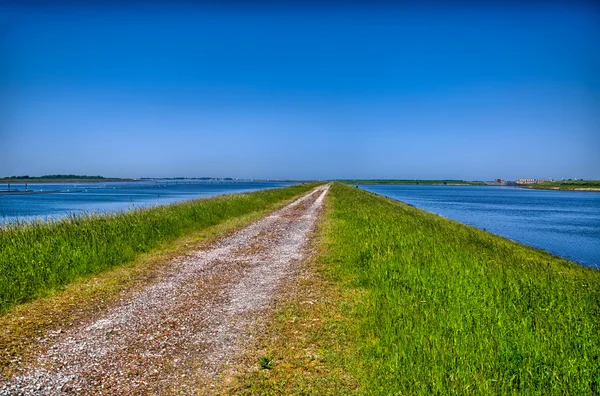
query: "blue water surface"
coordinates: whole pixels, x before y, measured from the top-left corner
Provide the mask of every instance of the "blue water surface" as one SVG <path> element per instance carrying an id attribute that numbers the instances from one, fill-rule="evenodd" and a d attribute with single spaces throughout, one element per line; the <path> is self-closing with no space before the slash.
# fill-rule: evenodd
<path id="1" fill-rule="evenodd" d="M 30 221 L 36 219 L 56 219 L 73 213 L 114 212 L 155 205 L 163 205 L 197 198 L 214 196 L 224 194 L 240 193 L 286 186 L 295 183 L 279 182 L 225 181 L 214 181 L 198 182 L 164 180 L 147 182 L 80 183 L 28 184 L 28 190 L 37 192 L 60 191 L 60 193 L 16 195 L 0 195 L 0 223 L 5 223 L 17 220 L 22 221 Z M 25 185 L 21 183 L 17 184 L 12 183 L 11 189 L 25 190 Z M 1 185 L 0 189 L 7 189 L 8 185 Z"/>
<path id="2" fill-rule="evenodd" d="M 568 191 L 534 190 L 510 187 L 474 186 L 395 185 L 358 185 L 362 188 L 469 225 L 474 226 L 533 247 L 539 248 L 587 266 L 600 268 L 600 193 Z"/>

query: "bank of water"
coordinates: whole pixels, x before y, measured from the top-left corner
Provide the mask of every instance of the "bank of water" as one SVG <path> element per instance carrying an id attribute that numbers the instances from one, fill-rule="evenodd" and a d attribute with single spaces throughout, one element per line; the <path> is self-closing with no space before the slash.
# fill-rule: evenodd
<path id="1" fill-rule="evenodd" d="M 286 186 L 294 183 L 276 182 L 229 181 L 187 181 L 159 180 L 158 181 L 99 183 L 59 183 L 29 184 L 27 188 L 31 194 L 22 194 L 25 190 L 25 183 L 11 184 L 11 190 L 21 192 L 0 195 L 0 223 L 12 222 L 16 220 L 25 221 L 36 219 L 56 219 L 72 213 L 114 212 L 143 207 L 168 204 L 203 197 L 255 191 Z"/>
<path id="2" fill-rule="evenodd" d="M 600 268 L 600 193 L 588 192 L 529 190 L 507 187 L 465 186 L 397 185 L 359 185 L 359 187 L 472 226 L 480 228 L 527 245 L 539 248 L 587 266 Z"/>

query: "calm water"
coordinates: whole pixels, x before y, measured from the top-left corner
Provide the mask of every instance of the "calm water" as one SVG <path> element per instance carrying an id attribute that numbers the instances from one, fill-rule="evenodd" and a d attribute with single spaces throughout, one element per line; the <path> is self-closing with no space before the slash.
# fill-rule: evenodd
<path id="1" fill-rule="evenodd" d="M 359 185 L 363 189 L 395 199 L 460 222 L 477 227 L 519 242 L 542 249 L 584 265 L 600 268 L 600 193 L 590 192 L 575 192 L 536 190 L 529 190 L 507 187 L 398 185 Z"/>
<path id="2" fill-rule="evenodd" d="M 29 184 L 29 189 L 36 191 L 59 190 L 63 193 L 19 195 L 0 195 L 0 223 L 16 220 L 48 219 L 61 217 L 71 213 L 96 212 L 110 212 L 126 210 L 139 207 L 168 204 L 201 197 L 208 197 L 223 194 L 239 193 L 286 186 L 293 183 L 269 182 L 207 182 L 191 184 L 186 182 L 161 181 L 157 182 L 140 182 L 61 184 Z M 23 184 L 12 184 L 11 189 L 25 189 Z M 2 185 L 0 189 L 6 189 L 7 185 Z"/>

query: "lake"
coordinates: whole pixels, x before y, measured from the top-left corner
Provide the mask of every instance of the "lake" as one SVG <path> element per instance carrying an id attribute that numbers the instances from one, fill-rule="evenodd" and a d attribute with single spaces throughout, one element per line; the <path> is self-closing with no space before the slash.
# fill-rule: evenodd
<path id="1" fill-rule="evenodd" d="M 587 266 L 600 268 L 600 193 L 544 190 L 533 190 L 509 187 L 472 186 L 398 185 L 358 185 L 364 189 L 446 217 L 549 252 Z"/>
<path id="2" fill-rule="evenodd" d="M 279 182 L 223 181 L 190 182 L 186 181 L 159 180 L 161 181 L 137 182 L 90 183 L 74 183 L 29 184 L 29 191 L 47 191 L 58 190 L 62 193 L 15 195 L 0 195 L 0 224 L 16 220 L 51 219 L 59 218 L 71 213 L 100 212 L 114 212 L 155 205 L 163 205 L 197 198 L 214 196 L 224 194 L 240 193 L 287 186 L 295 183 Z M 24 190 L 26 185 L 13 183 L 10 188 Z M 5 184 L 0 189 L 7 189 Z"/>

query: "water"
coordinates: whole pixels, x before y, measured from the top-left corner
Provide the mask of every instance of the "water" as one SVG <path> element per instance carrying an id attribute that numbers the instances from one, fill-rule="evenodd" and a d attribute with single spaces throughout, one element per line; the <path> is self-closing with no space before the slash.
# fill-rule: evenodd
<path id="1" fill-rule="evenodd" d="M 198 182 L 153 181 L 149 182 L 84 183 L 72 184 L 74 183 L 29 184 L 29 191 L 42 191 L 60 190 L 62 193 L 17 195 L 0 195 L 0 224 L 16 220 L 51 219 L 56 219 L 71 213 L 98 212 L 113 212 L 148 206 L 168 204 L 201 197 L 209 197 L 222 194 L 240 193 L 286 186 L 294 183 L 276 182 L 254 182 L 220 181 Z M 12 184 L 11 189 L 19 188 L 24 191 L 24 184 Z"/>
<path id="2" fill-rule="evenodd" d="M 395 199 L 420 208 L 534 247 L 539 248 L 587 266 L 600 268 L 600 193 L 522 189 L 509 187 L 463 186 L 399 185 L 359 185 L 363 189 Z"/>

